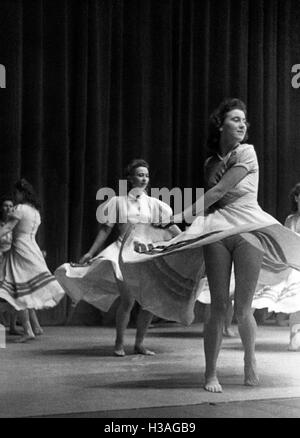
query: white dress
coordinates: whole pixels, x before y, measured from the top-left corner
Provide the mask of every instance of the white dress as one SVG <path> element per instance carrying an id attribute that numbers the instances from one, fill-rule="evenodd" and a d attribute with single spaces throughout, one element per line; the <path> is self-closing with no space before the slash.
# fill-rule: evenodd
<path id="1" fill-rule="evenodd" d="M 12 232 L 10 232 L 6 234 L 1 238 L 0 239 L 0 265 L 4 260 L 4 253 L 5 253 L 11 249 L 12 237 Z M 5 222 L 1 222 L 0 225 L 0 230 L 6 224 Z M 4 298 L 0 298 L 0 302 L 6 301 L 2 299 Z"/>
<path id="2" fill-rule="evenodd" d="M 0 240 L 0 264 L 3 260 L 3 254 L 11 249 L 12 239 L 12 232 L 8 232 L 8 233 L 1 237 Z M 0 225 L 0 231 L 2 227 L 6 225 L 6 223 L 5 222 L 1 222 Z"/>
<path id="3" fill-rule="evenodd" d="M 253 146 L 249 144 L 240 144 L 223 159 L 217 156 L 212 157 L 207 163 L 208 180 L 211 187 L 215 184 L 216 176 L 224 174 L 230 167 L 243 166 L 247 171 L 246 176 L 219 201 L 206 217 L 197 217 L 187 230 L 170 241 L 156 245 L 143 253 L 137 253 L 134 249 L 134 235 L 129 236 L 124 244 L 121 255 L 121 268 L 124 280 L 129 286 L 138 302 L 145 308 L 163 318 L 179 321 L 184 324 L 190 324 L 194 318 L 194 305 L 199 293 L 199 284 L 205 273 L 205 268 L 202 247 L 206 245 L 236 234 L 241 234 L 249 243 L 263 251 L 264 255 L 259 279 L 260 287 L 267 284 L 276 284 L 286 279 L 291 267 L 300 270 L 300 236 L 283 226 L 273 217 L 261 209 L 257 201 L 258 181 L 259 177 L 257 157 Z M 293 297 L 293 305 L 295 310 L 300 310 L 300 292 Z"/>
<path id="4" fill-rule="evenodd" d="M 19 311 L 27 308 L 40 309 L 55 307 L 64 295 L 64 291 L 49 270 L 39 247 L 35 240 L 35 236 L 41 222 L 40 214 L 36 209 L 26 204 L 19 204 L 10 216 L 19 220 L 13 231 L 12 236 L 11 249 L 3 254 L 3 262 L 0 266 L 0 297 L 8 302 Z"/>
<path id="5" fill-rule="evenodd" d="M 252 307 L 258 309 L 267 308 L 269 312 L 281 313 L 293 313 L 299 310 L 298 299 L 300 292 L 300 271 L 293 269 L 291 269 L 286 279 L 280 282 L 276 282 L 275 284 L 267 284 L 262 287 L 259 283 L 252 303 Z M 287 217 L 284 225 L 295 233 L 300 234 L 300 215 L 297 213 Z"/>
<path id="6" fill-rule="evenodd" d="M 1 254 L 7 252 L 9 249 L 10 251 L 12 240 L 12 232 L 9 232 L 0 238 L 0 252 Z M 7 224 L 5 222 L 1 222 L 0 225 L 0 229 Z"/>
<path id="7" fill-rule="evenodd" d="M 108 311 L 113 303 L 119 295 L 119 291 L 117 280 L 123 281 L 123 277 L 119 266 L 119 256 L 124 236 L 131 229 L 136 239 L 160 240 L 158 241 L 171 239 L 171 235 L 168 230 L 162 230 L 152 227 L 150 223 L 158 223 L 159 218 L 167 222 L 172 214 L 172 209 L 166 204 L 143 193 L 138 198 L 130 194 L 126 196 L 112 197 L 103 210 L 117 213 L 115 214 L 102 215 L 107 218 L 106 226 L 113 227 L 115 224 L 110 221 L 112 215 L 115 218 L 122 218 L 123 223 L 118 222 L 118 227 L 119 235 L 118 239 L 102 251 L 94 258 L 90 264 L 80 266 L 69 263 L 65 263 L 55 270 L 55 276 L 71 299 L 77 304 L 82 299 L 97 308 L 103 311 Z"/>

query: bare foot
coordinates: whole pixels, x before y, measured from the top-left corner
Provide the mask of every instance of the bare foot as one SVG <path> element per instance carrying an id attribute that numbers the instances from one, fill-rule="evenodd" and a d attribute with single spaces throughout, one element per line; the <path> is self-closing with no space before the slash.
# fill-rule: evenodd
<path id="1" fill-rule="evenodd" d="M 126 355 L 123 346 L 115 346 L 114 353 L 115 356 L 120 357 L 124 357 Z"/>
<path id="2" fill-rule="evenodd" d="M 223 336 L 228 338 L 232 338 L 237 336 L 236 335 L 234 331 L 232 330 L 234 329 L 228 328 L 227 328 L 223 330 Z"/>
<path id="3" fill-rule="evenodd" d="M 36 336 L 39 336 L 43 334 L 44 332 L 42 328 L 40 327 L 38 328 L 34 328 L 33 331 Z"/>
<path id="4" fill-rule="evenodd" d="M 221 393 L 222 391 L 222 387 L 218 380 L 219 379 L 215 376 L 210 378 L 205 378 L 205 380 L 204 389 L 209 392 L 217 393 Z"/>
<path id="5" fill-rule="evenodd" d="M 255 363 L 251 363 L 249 364 L 245 364 L 244 369 L 244 385 L 249 386 L 255 386 L 259 385 L 259 378 L 256 371 L 256 367 Z"/>
<path id="6" fill-rule="evenodd" d="M 156 353 L 148 349 L 141 345 L 142 346 L 135 346 L 134 349 L 134 353 L 136 354 L 149 355 L 153 356 Z"/>
<path id="7" fill-rule="evenodd" d="M 26 334 L 22 336 L 18 339 L 13 342 L 18 343 L 26 343 L 28 341 L 35 339 L 35 336 L 33 335 L 28 335 Z"/>

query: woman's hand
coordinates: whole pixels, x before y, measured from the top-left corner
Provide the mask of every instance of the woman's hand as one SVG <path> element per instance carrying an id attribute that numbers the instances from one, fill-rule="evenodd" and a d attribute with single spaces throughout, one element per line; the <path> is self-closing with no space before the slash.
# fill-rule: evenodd
<path id="1" fill-rule="evenodd" d="M 172 236 L 172 238 L 177 236 L 178 235 L 182 233 L 181 229 L 175 224 L 171 225 L 168 229 Z"/>
<path id="2" fill-rule="evenodd" d="M 174 217 L 173 215 L 168 218 L 168 221 L 164 222 L 152 223 L 153 228 L 154 227 L 161 228 L 166 228 L 172 226 L 174 223 Z"/>
<path id="3" fill-rule="evenodd" d="M 145 253 L 152 250 L 154 246 L 152 245 L 154 244 L 150 243 L 143 242 L 139 240 L 134 240 L 133 244 L 134 246 L 134 251 L 140 253 Z"/>
<path id="4" fill-rule="evenodd" d="M 85 264 L 89 263 L 89 262 L 92 258 L 93 257 L 91 253 L 87 252 L 89 253 L 84 254 L 79 261 L 80 264 Z"/>

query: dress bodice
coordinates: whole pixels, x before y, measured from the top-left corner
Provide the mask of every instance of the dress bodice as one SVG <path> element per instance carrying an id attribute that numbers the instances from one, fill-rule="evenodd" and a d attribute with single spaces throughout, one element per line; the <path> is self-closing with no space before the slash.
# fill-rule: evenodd
<path id="1" fill-rule="evenodd" d="M 35 236 L 38 229 L 40 225 L 41 221 L 40 212 L 39 214 L 38 210 L 31 206 L 26 204 L 18 204 L 11 215 L 11 217 L 17 218 L 19 220 L 17 224 L 13 230 L 13 236 L 16 237 L 19 235 L 26 235 Z"/>
<path id="2" fill-rule="evenodd" d="M 168 223 L 172 214 L 172 209 L 165 203 L 153 197 L 150 197 L 144 192 L 138 196 L 134 196 L 129 193 L 128 196 L 120 196 L 111 198 L 104 206 L 100 206 L 99 215 L 97 215 L 98 220 L 101 219 L 101 222 L 106 224 L 107 226 L 112 227 L 116 224 L 118 225 L 120 237 L 124 235 L 129 225 L 136 224 L 150 224 L 164 222 Z"/>
<path id="3" fill-rule="evenodd" d="M 284 225 L 288 228 L 297 233 L 298 234 L 300 234 L 300 214 L 296 213 L 294 214 L 292 214 L 287 217 Z"/>
<path id="4" fill-rule="evenodd" d="M 257 201 L 258 183 L 258 163 L 256 154 L 253 145 L 247 144 L 239 144 L 236 148 L 231 151 L 226 157 L 222 158 L 217 155 L 210 157 L 205 164 L 205 170 L 207 185 L 208 189 L 217 184 L 229 168 L 234 167 L 244 167 L 247 171 L 245 177 L 233 187 L 217 202 L 208 210 L 205 220 L 200 216 L 195 219 L 189 230 L 189 234 L 204 233 L 209 233 L 222 230 L 226 230 L 242 226 L 267 226 L 279 222 L 266 212 L 262 210 Z"/>
<path id="5" fill-rule="evenodd" d="M 246 176 L 241 181 L 228 191 L 224 197 L 217 203 L 217 208 L 233 203 L 240 205 L 252 203 L 256 205 L 257 203 L 257 199 L 259 176 L 259 170 L 257 158 L 253 145 L 247 144 L 240 144 L 223 158 L 216 154 L 208 159 L 205 164 L 205 171 L 207 187 L 208 189 L 217 184 L 227 170 L 232 167 L 240 166 L 246 168 L 247 172 Z"/>

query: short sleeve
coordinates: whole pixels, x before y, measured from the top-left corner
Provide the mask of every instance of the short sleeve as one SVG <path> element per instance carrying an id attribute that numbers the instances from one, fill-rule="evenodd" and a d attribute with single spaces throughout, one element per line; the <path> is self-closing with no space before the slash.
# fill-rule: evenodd
<path id="1" fill-rule="evenodd" d="M 9 250 L 10 250 L 12 242 L 12 232 L 10 232 L 1 237 L 0 240 L 0 253 L 3 253 L 8 251 Z"/>
<path id="2" fill-rule="evenodd" d="M 293 219 L 294 215 L 289 215 L 286 219 L 284 225 L 286 227 L 293 230 Z"/>
<path id="3" fill-rule="evenodd" d="M 118 222 L 118 206 L 117 197 L 115 196 L 101 204 L 97 209 L 97 210 L 96 214 L 97 220 L 100 224 L 112 227 Z"/>
<path id="4" fill-rule="evenodd" d="M 256 153 L 254 148 L 253 145 L 247 144 L 242 144 L 232 153 L 229 159 L 233 164 L 229 167 L 239 167 L 239 166 L 243 167 L 247 169 L 249 173 L 256 172 L 258 169 L 258 165 Z"/>
<path id="5" fill-rule="evenodd" d="M 18 204 L 9 215 L 9 219 L 15 219 L 19 220 L 23 217 L 24 211 L 23 205 L 22 204 Z"/>
<path id="6" fill-rule="evenodd" d="M 205 161 L 203 166 L 203 170 L 205 185 L 208 185 L 209 167 L 209 163 L 210 165 L 211 159 L 213 157 L 208 157 Z"/>
<path id="7" fill-rule="evenodd" d="M 209 157 L 205 160 L 204 164 L 203 169 L 204 167 L 204 171 L 206 169 L 208 165 L 212 158 L 213 157 Z"/>

